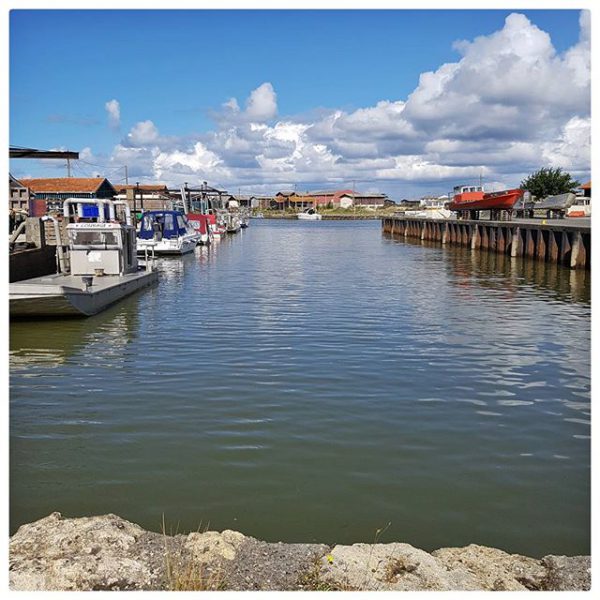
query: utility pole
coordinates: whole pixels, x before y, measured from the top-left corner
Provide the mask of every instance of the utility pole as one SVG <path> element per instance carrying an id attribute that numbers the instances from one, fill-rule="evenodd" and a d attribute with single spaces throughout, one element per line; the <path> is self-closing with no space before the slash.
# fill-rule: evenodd
<path id="1" fill-rule="evenodd" d="M 67 163 L 67 168 L 68 176 L 70 179 L 71 175 L 71 169 L 70 158 L 68 158 L 66 159 Z"/>
<path id="2" fill-rule="evenodd" d="M 126 185 L 128 184 L 128 167 L 126 164 L 124 167 L 125 171 L 125 175 Z"/>

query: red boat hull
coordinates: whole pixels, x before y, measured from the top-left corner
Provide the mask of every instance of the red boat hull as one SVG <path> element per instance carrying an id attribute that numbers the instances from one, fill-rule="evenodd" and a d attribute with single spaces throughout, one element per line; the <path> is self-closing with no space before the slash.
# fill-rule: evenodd
<path id="1" fill-rule="evenodd" d="M 486 193 L 480 198 L 476 198 L 462 199 L 460 194 L 454 197 L 453 201 L 448 205 L 448 209 L 456 211 L 465 210 L 507 210 L 512 209 L 517 202 L 522 196 L 524 190 L 518 189 L 512 189 L 499 192 Z"/>

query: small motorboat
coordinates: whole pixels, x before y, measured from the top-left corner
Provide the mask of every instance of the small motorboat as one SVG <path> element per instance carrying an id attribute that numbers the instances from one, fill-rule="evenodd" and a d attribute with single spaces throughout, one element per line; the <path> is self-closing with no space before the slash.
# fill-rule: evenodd
<path id="1" fill-rule="evenodd" d="M 209 245 L 213 240 L 213 232 L 211 229 L 209 215 L 197 212 L 188 212 L 186 216 L 191 226 L 195 229 L 199 236 L 199 243 L 203 245 Z"/>
<path id="2" fill-rule="evenodd" d="M 568 209 L 576 202 L 576 195 L 570 192 L 557 195 L 549 196 L 534 204 L 533 207 L 536 210 L 546 210 L 549 216 L 556 214 L 563 216 L 567 213 Z"/>
<path id="3" fill-rule="evenodd" d="M 309 208 L 304 211 L 298 214 L 297 216 L 299 220 L 322 220 L 322 215 L 317 212 L 314 208 Z"/>
<path id="4" fill-rule="evenodd" d="M 200 240 L 200 235 L 189 222 L 187 218 L 183 212 L 172 210 L 156 210 L 143 213 L 138 234 L 137 249 L 138 254 L 147 252 L 150 248 L 156 255 L 182 255 L 193 251 Z"/>
<path id="5" fill-rule="evenodd" d="M 145 268 L 138 264 L 136 252 L 136 236 L 127 202 L 96 199 L 68 198 L 63 204 L 64 218 L 68 223 L 66 229 L 69 240 L 68 253 L 64 252 L 60 225 L 56 218 L 49 216 L 41 217 L 41 222 L 54 222 L 58 263 L 57 273 L 15 282 L 9 284 L 9 296 L 10 316 L 20 318 L 83 316 L 94 315 L 123 298 L 158 281 L 158 274 L 147 254 Z M 98 208 L 95 218 L 88 219 L 82 207 L 96 203 Z M 115 219 L 115 208 L 118 204 L 124 206 L 126 214 L 126 223 Z M 71 205 L 77 205 L 76 222 L 68 222 L 72 217 L 70 210 Z M 109 214 L 108 220 L 105 215 L 107 210 Z"/>

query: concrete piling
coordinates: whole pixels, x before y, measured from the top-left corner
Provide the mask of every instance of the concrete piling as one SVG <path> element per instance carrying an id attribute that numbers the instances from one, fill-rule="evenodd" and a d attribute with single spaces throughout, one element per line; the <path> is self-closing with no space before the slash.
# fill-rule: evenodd
<path id="1" fill-rule="evenodd" d="M 382 218 L 382 228 L 384 232 L 395 237 L 413 238 L 429 242 L 439 242 L 443 245 L 457 245 L 469 247 L 474 251 L 484 250 L 513 257 L 529 257 L 540 261 L 563 264 L 574 269 L 590 268 L 591 248 L 591 227 L 587 225 L 573 225 L 566 221 L 556 220 L 552 223 L 530 221 L 494 221 L 414 218 L 403 216 Z"/>

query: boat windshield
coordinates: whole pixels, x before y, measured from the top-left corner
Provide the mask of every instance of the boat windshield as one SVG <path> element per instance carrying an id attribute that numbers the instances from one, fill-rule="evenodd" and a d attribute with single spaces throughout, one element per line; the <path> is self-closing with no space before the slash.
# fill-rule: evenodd
<path id="1" fill-rule="evenodd" d="M 69 233 L 71 242 L 74 247 L 119 248 L 119 240 L 116 231 L 88 230 L 72 230 Z"/>

